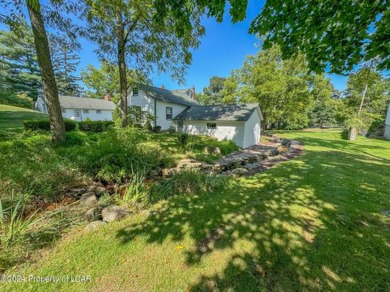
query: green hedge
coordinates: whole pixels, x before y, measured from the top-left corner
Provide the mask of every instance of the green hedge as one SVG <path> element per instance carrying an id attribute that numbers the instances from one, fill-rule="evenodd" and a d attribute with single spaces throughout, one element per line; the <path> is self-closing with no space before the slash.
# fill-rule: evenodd
<path id="1" fill-rule="evenodd" d="M 88 121 L 78 122 L 70 120 L 64 120 L 65 126 L 65 131 L 72 131 L 76 129 L 77 125 L 81 131 L 93 132 L 101 132 L 106 130 L 115 125 L 112 121 Z M 42 119 L 44 120 L 27 120 L 23 122 L 25 129 L 34 131 L 38 130 L 42 130 L 49 131 L 50 129 L 50 125 L 48 120 Z"/>
<path id="2" fill-rule="evenodd" d="M 49 120 L 44 119 L 42 120 L 27 120 L 23 122 L 25 130 L 33 130 L 31 131 L 42 130 L 49 131 L 50 129 L 50 125 Z M 73 121 L 69 120 L 64 120 L 65 128 L 66 131 L 72 131 L 76 129 L 77 123 Z"/>
<path id="3" fill-rule="evenodd" d="M 102 132 L 114 126 L 114 122 L 110 121 L 84 121 L 78 123 L 80 131 L 97 132 Z"/>

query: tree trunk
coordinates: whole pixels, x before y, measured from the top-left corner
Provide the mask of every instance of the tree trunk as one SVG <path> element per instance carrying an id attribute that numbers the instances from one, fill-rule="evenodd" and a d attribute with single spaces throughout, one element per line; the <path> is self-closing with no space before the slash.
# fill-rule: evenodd
<path id="1" fill-rule="evenodd" d="M 349 129 L 348 136 L 348 140 L 353 141 L 355 141 L 357 136 L 357 128 L 355 127 L 350 127 Z"/>
<path id="2" fill-rule="evenodd" d="M 51 62 L 49 46 L 43 20 L 40 9 L 40 5 L 39 1 L 26 0 L 28 10 L 31 22 L 38 62 L 41 72 L 45 100 L 47 104 L 52 138 L 52 142 L 63 142 L 65 139 L 65 128 L 58 96 L 58 91 Z"/>
<path id="3" fill-rule="evenodd" d="M 120 115 L 122 119 L 122 127 L 126 127 L 128 122 L 127 119 L 127 77 L 125 55 L 125 35 L 124 26 L 122 20 L 122 16 L 120 12 L 117 12 L 117 42 L 118 40 L 117 49 L 117 54 L 119 71 L 120 87 L 120 98 L 121 102 L 120 109 Z"/>

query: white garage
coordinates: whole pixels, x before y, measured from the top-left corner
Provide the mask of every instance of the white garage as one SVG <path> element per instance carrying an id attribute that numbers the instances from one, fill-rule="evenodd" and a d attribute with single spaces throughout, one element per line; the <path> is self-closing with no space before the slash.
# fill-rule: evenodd
<path id="1" fill-rule="evenodd" d="M 233 140 L 239 147 L 246 148 L 252 145 L 259 143 L 260 138 L 262 115 L 259 104 L 235 104 L 233 105 L 192 106 L 188 108 L 173 119 L 178 131 L 193 134 L 212 136 L 220 140 Z"/>

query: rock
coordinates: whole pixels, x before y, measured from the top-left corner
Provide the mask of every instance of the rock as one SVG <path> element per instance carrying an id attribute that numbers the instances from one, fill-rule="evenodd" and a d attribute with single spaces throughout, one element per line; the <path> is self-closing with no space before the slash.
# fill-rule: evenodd
<path id="1" fill-rule="evenodd" d="M 105 188 L 100 186 L 95 186 L 93 185 L 89 187 L 88 188 L 87 192 L 92 192 L 96 194 L 98 196 L 99 196 L 103 195 L 106 191 L 106 189 Z"/>
<path id="2" fill-rule="evenodd" d="M 290 148 L 291 146 L 291 140 L 287 139 L 283 139 L 281 142 L 281 146 L 286 148 Z"/>
<path id="3" fill-rule="evenodd" d="M 166 168 L 161 170 L 163 171 L 161 172 L 163 177 L 168 177 L 172 176 L 175 172 L 177 170 L 170 168 Z"/>
<path id="4" fill-rule="evenodd" d="M 209 170 L 213 169 L 213 166 L 209 164 L 202 164 L 201 167 L 202 170 Z"/>
<path id="5" fill-rule="evenodd" d="M 94 222 L 90 222 L 84 229 L 86 231 L 94 231 L 107 224 L 106 222 L 100 221 L 92 221 Z"/>
<path id="6" fill-rule="evenodd" d="M 248 170 L 245 168 L 237 168 L 231 171 L 231 173 L 232 175 L 237 176 L 242 176 L 248 173 Z"/>
<path id="7" fill-rule="evenodd" d="M 390 210 L 385 210 L 381 212 L 382 215 L 390 217 Z"/>
<path id="8" fill-rule="evenodd" d="M 125 208 L 120 206 L 114 205 L 110 205 L 102 210 L 102 215 L 103 221 L 107 222 L 111 222 L 120 220 L 124 218 L 130 214 L 130 212 Z"/>
<path id="9" fill-rule="evenodd" d="M 250 170 L 258 168 L 262 166 L 262 163 L 261 162 L 257 162 L 255 163 L 249 163 L 244 166 L 246 169 Z"/>
<path id="10" fill-rule="evenodd" d="M 201 168 L 202 164 L 203 163 L 193 159 L 183 159 L 178 162 L 177 169 L 197 169 Z"/>
<path id="11" fill-rule="evenodd" d="M 99 219 L 99 212 L 97 208 L 92 208 L 90 209 L 85 213 L 84 218 L 88 221 L 90 222 L 95 221 Z"/>
<path id="12" fill-rule="evenodd" d="M 97 186 L 99 187 L 96 187 L 95 191 L 94 191 L 97 196 L 99 196 L 103 195 L 106 191 L 107 190 L 103 187 Z"/>
<path id="13" fill-rule="evenodd" d="M 87 206 L 92 206 L 96 204 L 97 202 L 97 197 L 96 197 L 94 192 L 87 192 L 82 195 L 80 199 L 80 204 Z"/>
<path id="14" fill-rule="evenodd" d="M 213 154 L 217 155 L 221 155 L 221 151 L 219 147 L 215 147 L 213 153 Z"/>

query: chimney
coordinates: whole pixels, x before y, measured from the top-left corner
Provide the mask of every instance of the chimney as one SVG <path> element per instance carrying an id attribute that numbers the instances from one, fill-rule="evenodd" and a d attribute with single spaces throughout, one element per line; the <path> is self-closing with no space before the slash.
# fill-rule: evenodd
<path id="1" fill-rule="evenodd" d="M 161 89 L 165 89 L 165 86 L 163 85 L 161 85 Z"/>
<path id="2" fill-rule="evenodd" d="M 192 94 L 192 98 L 195 99 L 196 95 L 195 88 L 194 84 L 191 88 Z"/>
<path id="3" fill-rule="evenodd" d="M 107 93 L 104 97 L 104 100 L 111 101 L 112 101 L 112 97 L 108 94 Z"/>

